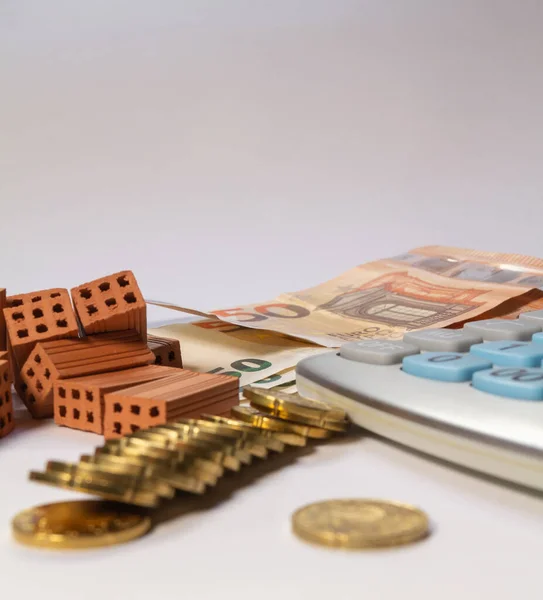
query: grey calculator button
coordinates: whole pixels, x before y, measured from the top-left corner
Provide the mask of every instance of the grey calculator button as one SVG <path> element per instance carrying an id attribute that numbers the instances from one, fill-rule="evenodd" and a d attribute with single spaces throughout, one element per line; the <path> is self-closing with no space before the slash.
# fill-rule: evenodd
<path id="1" fill-rule="evenodd" d="M 467 352 L 473 344 L 477 344 L 483 341 L 482 337 L 479 333 L 462 330 L 454 330 L 448 329 L 437 328 L 418 331 L 412 331 L 405 334 L 403 340 L 408 343 L 417 346 L 420 350 L 429 351 L 458 352 Z"/>
<path id="2" fill-rule="evenodd" d="M 354 361 L 379 365 L 386 365 L 399 364 L 405 356 L 411 355 L 419 353 L 419 349 L 415 346 L 401 341 L 387 340 L 366 340 L 364 341 L 347 343 L 341 346 L 339 353 L 341 357 Z"/>
<path id="3" fill-rule="evenodd" d="M 464 329 L 476 334 L 482 335 L 484 341 L 516 340 L 526 341 L 531 339 L 533 334 L 540 332 L 543 326 L 536 326 L 532 323 L 519 320 L 492 319 L 488 320 L 476 321 L 464 324 Z"/>
<path id="4" fill-rule="evenodd" d="M 538 310 L 536 311 L 531 311 L 524 313 L 519 314 L 519 318 L 523 323 L 543 328 L 543 310 Z"/>

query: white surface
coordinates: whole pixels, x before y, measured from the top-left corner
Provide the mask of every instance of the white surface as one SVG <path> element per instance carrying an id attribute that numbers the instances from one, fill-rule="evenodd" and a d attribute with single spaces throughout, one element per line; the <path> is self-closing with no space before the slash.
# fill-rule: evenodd
<path id="1" fill-rule="evenodd" d="M 437 243 L 541 255 L 543 122 L 542 5 L 536 1 L 277 0 L 70 1 L 8 0 L 0 3 L 0 171 L 2 283 L 12 293 L 50 286 L 70 286 L 120 268 L 133 268 L 146 294 L 208 309 L 267 299 L 280 292 L 310 286 L 368 259 L 393 255 L 420 244 Z M 61 555 L 30 551 L 12 543 L 8 520 L 20 509 L 42 502 L 78 496 L 27 483 L 25 474 L 51 457 L 70 460 L 97 444 L 97 438 L 45 425 L 22 431 L 1 443 L 0 554 L 2 596 L 53 598 L 268 598 L 437 598 L 540 598 L 539 562 L 543 549 L 543 501 L 451 469 L 373 439 L 328 446 L 239 492 L 218 508 L 172 521 L 141 542 L 104 551 Z M 289 533 L 290 512 L 306 502 L 345 495 L 392 498 L 420 505 L 431 515 L 436 531 L 426 543 L 400 551 L 356 554 L 335 553 L 303 545 Z"/>

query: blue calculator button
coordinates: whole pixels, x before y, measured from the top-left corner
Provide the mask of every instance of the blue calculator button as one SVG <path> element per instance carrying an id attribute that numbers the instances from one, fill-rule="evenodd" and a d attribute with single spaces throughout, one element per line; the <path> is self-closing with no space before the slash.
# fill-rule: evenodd
<path id="1" fill-rule="evenodd" d="M 537 333 L 532 336 L 532 342 L 536 344 L 543 344 L 543 332 L 541 333 Z"/>
<path id="2" fill-rule="evenodd" d="M 403 370 L 408 373 L 417 376 L 435 380 L 454 382 L 470 381 L 476 371 L 492 368 L 492 364 L 488 361 L 470 354 L 447 352 L 427 352 L 423 354 L 408 356 L 403 359 L 402 366 Z"/>
<path id="3" fill-rule="evenodd" d="M 487 360 L 498 366 L 540 367 L 543 360 L 543 345 L 528 342 L 506 341 L 495 341 L 475 345 L 471 347 L 471 353 L 479 357 Z"/>
<path id="4" fill-rule="evenodd" d="M 508 368 L 495 368 L 490 370 L 480 371 L 474 374 L 472 383 L 475 388 L 482 391 L 505 397 L 529 400 L 543 400 L 543 368 L 520 368 L 510 367 Z"/>

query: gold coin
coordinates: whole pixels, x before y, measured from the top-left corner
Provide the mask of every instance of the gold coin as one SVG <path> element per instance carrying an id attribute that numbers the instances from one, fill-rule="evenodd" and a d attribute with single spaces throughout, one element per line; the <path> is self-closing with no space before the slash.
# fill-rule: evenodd
<path id="1" fill-rule="evenodd" d="M 38 506 L 21 512 L 12 520 L 12 531 L 16 540 L 26 545 L 56 549 L 85 549 L 112 545 L 127 542 L 145 534 L 151 526 L 151 519 L 128 507 L 111 502 L 87 500 L 82 500 Z"/>
<path id="2" fill-rule="evenodd" d="M 105 464 L 87 460 L 82 460 L 81 462 L 72 464 L 58 461 L 48 461 L 46 468 L 46 472 L 56 472 L 69 474 L 73 479 L 90 477 L 95 478 L 99 478 L 120 486 L 127 489 L 150 492 L 162 497 L 173 498 L 175 492 L 172 488 L 164 489 L 168 487 L 158 482 L 152 478 L 146 477 L 143 471 L 137 472 L 125 470 Z"/>
<path id="3" fill-rule="evenodd" d="M 348 425 L 345 412 L 339 409 L 333 408 L 323 402 L 307 399 L 295 393 L 289 394 L 276 390 L 268 390 L 247 386 L 242 393 L 250 400 L 252 407 L 279 418 L 302 423 L 335 431 L 342 432 L 346 430 Z"/>
<path id="4" fill-rule="evenodd" d="M 429 525 L 427 516 L 417 508 L 403 504 L 378 500 L 344 499 L 319 502 L 301 508 L 292 515 L 292 531 L 303 540 L 324 546 L 357 549 L 397 546 L 419 540 L 428 535 Z"/>
<path id="5" fill-rule="evenodd" d="M 199 431 L 212 433 L 225 439 L 235 440 L 235 442 L 238 446 L 250 452 L 251 454 L 260 458 L 267 458 L 269 449 L 281 453 L 284 449 L 284 444 L 278 440 L 270 438 L 266 438 L 252 431 L 242 431 L 223 424 L 203 420 L 191 419 L 181 419 L 173 424 L 182 427 L 189 427 L 197 435 Z"/>
<path id="6" fill-rule="evenodd" d="M 256 431 L 260 435 L 264 437 L 271 437 L 280 441 L 285 444 L 300 447 L 306 446 L 306 438 L 300 434 L 285 432 L 279 432 L 261 428 L 248 422 L 240 421 L 230 418 L 220 416 L 203 414 L 201 418 L 217 423 L 227 424 L 235 429 L 249 431 Z"/>
<path id="7" fill-rule="evenodd" d="M 217 478 L 223 475 L 224 471 L 222 465 L 202 457 L 187 454 L 182 452 L 184 459 L 182 464 L 187 466 L 187 469 L 194 469 L 196 466 L 202 473 L 211 474 L 211 480 L 205 482 L 213 485 L 217 482 Z M 179 448 L 177 448 L 176 442 L 171 439 L 167 442 L 171 447 L 162 446 L 162 442 L 168 440 L 167 436 L 156 432 L 150 432 L 143 430 L 137 432 L 134 436 L 130 436 L 130 439 L 134 439 L 143 440 L 153 446 L 159 447 L 172 453 L 172 457 L 179 454 Z"/>
<path id="8" fill-rule="evenodd" d="M 82 455 L 80 458 L 80 464 L 93 464 L 98 465 L 102 470 L 114 473 L 120 473 L 133 475 L 139 478 L 144 479 L 149 483 L 150 489 L 162 498 L 171 499 L 175 496 L 175 489 L 165 482 L 156 477 L 149 468 L 144 465 L 134 463 L 122 457 L 104 454 L 92 455 Z"/>
<path id="9" fill-rule="evenodd" d="M 89 476 L 85 478 L 80 477 L 76 479 L 69 474 L 65 473 L 47 472 L 43 473 L 41 472 L 31 471 L 29 474 L 29 480 L 65 489 L 78 491 L 84 493 L 99 496 L 106 499 L 144 507 L 156 507 L 159 503 L 159 499 L 157 495 L 151 492 L 128 490 L 119 485 L 115 485 L 110 481 L 104 481 L 95 477 Z"/>
<path id="10" fill-rule="evenodd" d="M 251 464 L 251 456 L 249 452 L 238 447 L 237 441 L 219 436 L 212 432 L 199 431 L 195 432 L 190 432 L 190 428 L 168 423 L 163 425 L 151 427 L 151 430 L 167 430 L 173 433 L 177 437 L 178 443 L 188 444 L 191 449 L 194 446 L 207 446 L 224 454 L 226 458 L 234 457 L 240 463 L 247 464 Z"/>
<path id="11" fill-rule="evenodd" d="M 193 423 L 177 421 L 168 423 L 168 427 L 174 428 L 180 432 L 179 441 L 204 440 L 213 439 L 221 444 L 224 449 L 231 447 L 244 464 L 250 464 L 253 455 L 262 458 L 266 458 L 268 454 L 267 448 L 260 443 L 256 442 L 252 439 L 248 441 L 243 437 L 237 434 L 231 430 L 225 431 L 223 426 L 207 422 L 208 427 L 203 427 Z"/>
<path id="12" fill-rule="evenodd" d="M 336 408 L 322 401 L 310 399 L 301 396 L 297 393 L 292 394 L 288 394 L 279 390 L 256 388 L 252 386 L 246 386 L 243 391 L 244 396 L 251 400 L 265 398 L 271 407 L 277 402 L 282 403 L 290 403 L 296 406 L 301 412 L 305 409 L 307 416 L 324 416 L 327 420 L 340 421 L 346 419 L 346 413 L 342 409 Z"/>
<path id="13" fill-rule="evenodd" d="M 208 467 L 212 473 L 220 477 L 223 473 L 223 460 L 227 450 L 234 451 L 233 447 L 228 448 L 223 446 L 218 442 L 196 439 L 189 437 L 183 439 L 176 435 L 175 431 L 165 429 L 161 432 L 161 428 L 156 427 L 151 429 L 141 431 L 134 435 L 142 439 L 148 440 L 153 445 L 157 439 L 167 440 L 166 448 L 176 452 L 182 451 L 184 458 L 183 464 L 192 464 L 198 457 L 203 468 L 209 463 L 214 463 Z"/>
<path id="14" fill-rule="evenodd" d="M 156 460 L 174 467 L 183 461 L 183 453 L 170 450 L 153 444 L 149 441 L 144 439 L 123 437 L 123 438 L 107 440 L 104 446 L 111 450 L 111 453 L 122 455 L 127 454 L 133 456 L 143 456 Z"/>
<path id="15" fill-rule="evenodd" d="M 262 429 L 278 432 L 297 434 L 312 439 L 325 439 L 329 438 L 333 435 L 332 431 L 326 429 L 289 421 L 261 413 L 252 406 L 236 406 L 231 409 L 232 414 L 239 419 Z"/>
<path id="16" fill-rule="evenodd" d="M 303 425 L 325 429 L 333 433 L 342 433 L 347 431 L 349 423 L 346 421 L 328 421 L 321 418 L 311 417 L 290 411 L 284 407 L 273 408 L 252 400 L 251 403 L 251 408 L 255 408 L 259 411 L 266 412 L 272 417 L 289 422 L 294 422 Z"/>
<path id="17" fill-rule="evenodd" d="M 106 444 L 102 447 L 96 448 L 95 455 L 100 456 L 112 456 L 129 460 L 134 463 L 143 465 L 152 470 L 154 476 L 175 488 L 184 491 L 197 494 L 201 494 L 205 492 L 205 482 L 197 477 L 186 472 L 186 463 L 181 463 L 173 465 L 169 462 L 155 456 L 151 456 L 140 452 L 131 447 L 126 447 L 122 450 L 119 446 Z"/>

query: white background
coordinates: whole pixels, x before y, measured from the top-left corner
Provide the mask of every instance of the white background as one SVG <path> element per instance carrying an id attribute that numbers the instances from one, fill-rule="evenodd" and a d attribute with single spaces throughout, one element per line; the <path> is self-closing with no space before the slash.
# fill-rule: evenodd
<path id="1" fill-rule="evenodd" d="M 273 298 L 276 294 L 317 284 L 361 262 L 433 243 L 542 255 L 543 189 L 541 170 L 543 151 L 543 5 L 540 1 L 332 0 L 222 0 L 120 1 L 0 0 L 0 197 L 1 283 L 11 293 L 56 286 L 68 287 L 119 269 L 133 269 L 145 294 L 203 308 L 217 308 Z M 53 554 L 25 549 L 11 541 L 9 519 L 25 506 L 75 496 L 27 482 L 27 470 L 42 467 L 47 457 L 71 460 L 99 443 L 99 438 L 47 425 L 27 426 L 0 443 L 0 586 L 2 596 L 53 598 L 329 598 L 438 598 L 501 599 L 541 597 L 540 563 L 543 552 L 543 501 L 371 439 L 327 446 L 237 492 L 215 508 L 176 518 L 134 544 L 88 553 Z M 424 544 L 388 552 L 345 554 L 307 547 L 289 533 L 289 514 L 305 502 L 344 496 L 382 497 L 414 503 L 426 509 L 434 522 L 435 534 Z M 151 311 L 152 318 L 172 317 L 163 311 Z"/>

